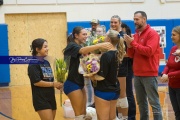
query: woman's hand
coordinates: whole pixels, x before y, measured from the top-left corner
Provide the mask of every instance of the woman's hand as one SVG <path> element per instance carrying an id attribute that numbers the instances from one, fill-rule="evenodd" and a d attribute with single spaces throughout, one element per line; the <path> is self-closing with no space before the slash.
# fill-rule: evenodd
<path id="1" fill-rule="evenodd" d="M 178 48 L 175 52 L 176 55 L 180 56 L 180 50 Z"/>
<path id="2" fill-rule="evenodd" d="M 162 83 L 167 82 L 168 82 L 169 78 L 168 80 L 168 75 L 167 74 L 163 74 L 161 78 L 160 77 L 161 82 L 164 82 Z"/>
<path id="3" fill-rule="evenodd" d="M 60 90 L 63 86 L 63 83 L 59 82 L 54 82 L 54 87 Z"/>

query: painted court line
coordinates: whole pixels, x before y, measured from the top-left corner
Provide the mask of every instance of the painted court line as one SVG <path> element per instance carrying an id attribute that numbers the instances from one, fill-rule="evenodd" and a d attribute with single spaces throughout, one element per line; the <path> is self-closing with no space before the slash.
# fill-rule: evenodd
<path id="1" fill-rule="evenodd" d="M 0 115 L 4 116 L 5 117 L 10 119 L 11 120 L 16 120 L 8 116 L 1 112 L 0 111 Z"/>

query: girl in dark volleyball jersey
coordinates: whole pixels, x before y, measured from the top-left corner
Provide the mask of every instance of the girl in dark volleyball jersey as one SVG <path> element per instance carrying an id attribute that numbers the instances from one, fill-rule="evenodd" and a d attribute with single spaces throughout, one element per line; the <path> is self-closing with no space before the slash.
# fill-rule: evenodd
<path id="1" fill-rule="evenodd" d="M 79 59 L 82 54 L 87 54 L 92 51 L 96 50 L 100 48 L 107 49 L 111 49 L 112 47 L 113 46 L 109 43 L 100 43 L 95 45 L 83 47 L 81 47 L 81 44 L 85 43 L 85 42 L 87 38 L 87 32 L 84 28 L 80 27 L 75 27 L 73 30 L 72 34 L 68 37 L 69 44 L 67 46 L 64 50 L 64 53 L 65 59 L 70 57 L 69 62 L 69 71 L 67 79 L 65 83 L 64 84 L 64 93 L 67 95 L 71 102 L 73 109 L 75 113 L 75 120 L 86 120 L 86 95 L 84 87 L 84 79 L 83 75 L 78 73 L 78 69 L 80 61 L 80 59 Z"/>
<path id="2" fill-rule="evenodd" d="M 125 53 L 124 41 L 120 34 L 117 31 L 113 30 L 109 30 L 105 39 L 105 41 L 111 43 L 114 47 L 107 52 L 103 53 L 100 60 L 100 68 L 99 72 L 91 77 L 92 80 L 97 80 L 97 85 L 95 88 L 95 106 L 98 118 L 98 120 L 115 120 L 119 118 L 116 118 L 116 104 L 120 94 L 120 88 L 118 79 L 118 75 L 119 65 L 122 61 Z"/>
<path id="3" fill-rule="evenodd" d="M 46 40 L 39 38 L 32 41 L 32 55 L 38 59 L 38 63 L 36 64 L 29 64 L 28 69 L 28 75 L 30 79 L 32 92 L 33 104 L 35 110 L 39 115 L 41 119 L 42 120 L 54 120 L 55 118 L 56 111 L 56 107 L 55 92 L 54 87 L 60 89 L 62 88 L 62 84 L 59 82 L 54 82 L 54 79 L 51 67 L 49 61 L 42 59 L 48 55 L 48 44 Z"/>

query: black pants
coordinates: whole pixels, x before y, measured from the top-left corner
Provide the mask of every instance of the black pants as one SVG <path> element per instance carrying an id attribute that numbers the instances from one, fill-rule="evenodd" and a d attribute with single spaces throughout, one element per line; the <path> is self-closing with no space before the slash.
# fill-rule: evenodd
<path id="1" fill-rule="evenodd" d="M 172 106 L 175 113 L 175 116 L 176 120 L 180 120 L 180 88 L 173 88 L 169 87 L 169 94 Z"/>
<path id="2" fill-rule="evenodd" d="M 128 73 L 126 79 L 126 92 L 129 105 L 128 112 L 128 120 L 135 120 L 136 118 L 136 105 L 133 92 L 132 80 L 133 76 L 133 72 L 132 68 L 133 60 L 129 58 L 128 59 Z"/>

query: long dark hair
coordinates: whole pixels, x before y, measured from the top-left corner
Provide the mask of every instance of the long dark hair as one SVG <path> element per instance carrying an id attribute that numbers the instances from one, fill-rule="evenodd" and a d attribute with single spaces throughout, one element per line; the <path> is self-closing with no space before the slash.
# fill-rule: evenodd
<path id="1" fill-rule="evenodd" d="M 71 43 L 69 42 L 74 42 L 75 36 L 75 34 L 79 35 L 79 33 L 80 33 L 82 29 L 85 29 L 83 27 L 79 26 L 78 26 L 74 28 L 72 34 L 69 35 L 67 39 L 67 44 Z"/>
<path id="2" fill-rule="evenodd" d="M 85 29 L 83 27 L 79 26 L 78 26 L 74 28 L 72 33 L 67 37 L 67 46 L 70 42 L 74 42 L 75 38 L 75 34 L 79 35 L 82 29 Z M 62 50 L 63 54 L 64 52 L 66 48 L 66 47 Z"/>
<path id="3" fill-rule="evenodd" d="M 130 36 L 131 38 L 131 30 L 129 26 L 127 24 L 123 23 L 122 22 L 121 27 L 126 29 L 126 34 Z"/>
<path id="4" fill-rule="evenodd" d="M 42 49 L 44 42 L 48 42 L 44 39 L 42 38 L 38 38 L 32 41 L 32 45 L 30 45 L 32 54 L 32 56 L 36 56 L 38 52 L 36 50 L 37 47 L 40 51 Z"/>

